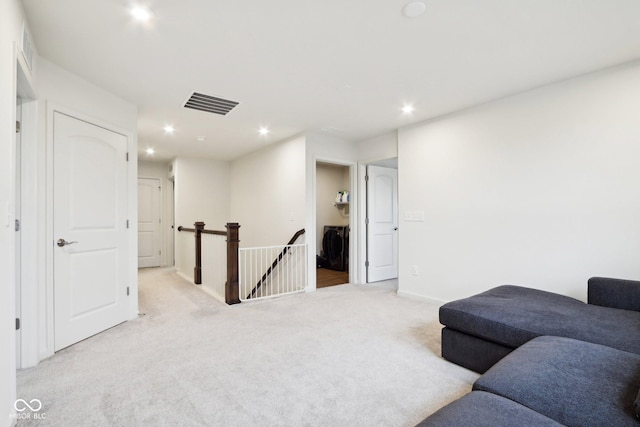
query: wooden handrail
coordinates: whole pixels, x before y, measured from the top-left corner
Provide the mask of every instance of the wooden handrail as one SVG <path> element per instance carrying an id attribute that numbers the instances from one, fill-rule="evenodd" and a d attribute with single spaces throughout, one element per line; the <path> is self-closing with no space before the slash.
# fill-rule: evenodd
<path id="1" fill-rule="evenodd" d="M 226 236 L 227 234 L 227 232 L 226 231 L 210 230 L 202 230 L 203 235 L 204 234 L 217 235 Z"/>
<path id="2" fill-rule="evenodd" d="M 266 280 L 273 270 L 287 253 L 288 249 L 288 246 L 293 244 L 301 235 L 305 234 L 305 229 L 301 229 L 296 232 L 286 245 L 287 247 L 285 247 L 267 270 L 260 280 L 256 284 L 252 291 L 246 298 L 247 299 L 254 297 L 257 293 L 259 289 Z"/>
<path id="3" fill-rule="evenodd" d="M 203 234 L 217 235 L 226 236 L 228 232 L 224 231 L 214 230 L 208 230 L 205 229 L 201 230 L 202 235 Z M 184 226 L 178 226 L 178 231 L 192 232 L 196 232 L 196 229 L 183 227 Z"/>
<path id="4" fill-rule="evenodd" d="M 225 226 L 227 231 L 209 230 L 204 229 L 205 223 L 200 221 L 193 224 L 195 228 L 188 228 L 180 226 L 176 229 L 180 232 L 191 232 L 195 233 L 195 257 L 194 278 L 194 284 L 202 284 L 202 264 L 201 260 L 202 256 L 202 251 L 201 234 L 207 234 L 227 236 L 227 280 L 225 284 L 225 302 L 228 304 L 235 304 L 240 303 L 239 294 L 239 274 L 238 263 L 239 231 L 240 225 L 237 223 L 227 223 Z"/>

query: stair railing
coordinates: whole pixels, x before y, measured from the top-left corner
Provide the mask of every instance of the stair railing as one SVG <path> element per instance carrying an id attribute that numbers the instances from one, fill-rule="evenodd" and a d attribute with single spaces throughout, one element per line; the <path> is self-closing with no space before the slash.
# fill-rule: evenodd
<path id="1" fill-rule="evenodd" d="M 252 289 L 251 293 L 247 295 L 246 300 L 255 297 L 263 284 L 267 282 L 267 279 L 272 273 L 277 266 L 282 260 L 289 250 L 289 246 L 294 244 L 297 239 L 302 235 L 305 234 L 305 229 L 301 229 L 296 232 L 289 241 L 285 247 L 276 258 L 261 278 Z"/>
<path id="2" fill-rule="evenodd" d="M 239 294 L 239 276 L 238 263 L 239 231 L 240 225 L 237 223 L 228 223 L 225 225 L 226 231 L 212 230 L 205 230 L 205 222 L 199 221 L 194 223 L 194 228 L 178 227 L 178 232 L 191 232 L 195 233 L 195 254 L 194 283 L 198 285 L 202 284 L 202 234 L 209 234 L 226 236 L 227 277 L 225 284 L 225 302 L 228 304 L 235 304 L 240 303 Z"/>

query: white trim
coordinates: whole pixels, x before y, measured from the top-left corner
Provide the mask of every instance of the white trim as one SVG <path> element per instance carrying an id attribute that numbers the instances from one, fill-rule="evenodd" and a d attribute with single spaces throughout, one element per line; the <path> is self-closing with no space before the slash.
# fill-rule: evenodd
<path id="1" fill-rule="evenodd" d="M 162 201 L 161 199 L 162 221 L 161 225 L 162 235 L 162 240 L 161 244 L 162 248 L 161 267 L 167 267 L 174 266 L 174 247 L 175 229 L 170 227 L 174 224 L 174 197 L 173 178 L 168 178 L 168 167 L 171 163 L 160 162 L 162 163 L 152 162 L 158 165 L 165 165 L 166 169 L 164 174 L 154 174 L 154 172 L 150 172 L 143 175 L 139 175 L 138 178 L 156 179 L 160 179 L 161 183 Z M 153 163 L 145 159 L 137 159 L 139 167 L 140 162 L 147 164 Z"/>
<path id="2" fill-rule="evenodd" d="M 39 144 L 37 136 L 37 101 L 31 101 L 22 103 L 22 121 L 21 192 L 21 237 L 22 241 L 21 254 L 21 283 L 18 284 L 22 296 L 20 313 L 21 321 L 22 345 L 21 358 L 19 366 L 25 368 L 35 366 L 39 362 L 38 351 L 38 284 L 41 276 L 42 252 L 38 244 L 40 236 L 39 228 L 41 213 L 38 208 L 40 199 L 39 186 L 40 177 L 37 171 L 39 160 Z"/>
<path id="3" fill-rule="evenodd" d="M 401 290 L 397 290 L 397 294 L 402 297 L 421 301 L 425 301 L 431 303 L 436 304 L 440 306 L 450 301 L 443 300 L 436 298 L 421 295 Z"/>
<path id="4" fill-rule="evenodd" d="M 38 286 L 42 276 L 42 253 L 39 239 L 41 231 L 40 220 L 42 213 L 39 208 L 41 193 L 39 189 L 43 178 L 38 172 L 41 166 L 40 149 L 40 142 L 38 138 L 38 105 L 32 73 L 16 45 L 15 52 L 16 73 L 14 96 L 22 98 L 21 131 L 21 187 L 13 191 L 20 191 L 21 249 L 20 255 L 21 261 L 20 283 L 15 282 L 14 292 L 20 292 L 21 343 L 20 360 L 16 360 L 18 368 L 23 369 L 37 365 L 39 360 L 38 343 L 38 331 L 39 309 Z M 15 163 L 16 147 L 14 139 L 14 165 Z"/>
<path id="5" fill-rule="evenodd" d="M 159 264 L 160 263 L 159 267 L 164 267 L 168 266 L 166 261 L 167 253 L 167 249 L 165 243 L 166 235 L 165 230 L 166 220 L 165 216 L 166 212 L 166 205 L 165 188 L 164 183 L 165 179 L 157 176 L 140 176 L 140 174 L 137 178 L 138 185 L 140 179 L 151 179 L 159 181 L 160 191 L 160 222 L 159 226 L 160 236 L 160 240 L 159 244 L 161 253 Z M 138 217 L 136 217 L 135 221 L 138 222 Z M 136 253 L 136 260 L 138 257 L 138 253 Z"/>
<path id="6" fill-rule="evenodd" d="M 175 272 L 176 274 L 188 282 L 196 286 L 192 277 L 187 276 L 183 271 L 179 270 L 176 269 Z"/>
<path id="7" fill-rule="evenodd" d="M 366 207 L 367 200 L 366 181 L 366 171 L 367 163 L 358 163 L 358 182 L 362 190 L 361 192 L 361 196 L 358 200 L 359 213 L 358 218 L 358 224 L 360 224 L 362 232 L 360 233 L 358 242 L 359 256 L 361 261 L 358 266 L 362 284 L 368 284 L 367 279 L 367 268 L 365 264 L 367 260 L 367 236 L 366 215 L 367 212 Z"/>
<path id="8" fill-rule="evenodd" d="M 45 249 L 46 257 L 46 275 L 43 295 L 45 302 L 44 312 L 45 313 L 43 337 L 45 341 L 40 349 L 40 356 L 41 360 L 54 354 L 54 310 L 53 287 L 54 278 L 53 271 L 53 240 L 53 140 L 53 120 L 55 111 L 120 134 L 127 138 L 127 150 L 130 154 L 128 165 L 128 196 L 129 242 L 127 255 L 128 285 L 130 289 L 129 313 L 128 318 L 134 320 L 138 315 L 137 243 L 137 152 L 135 135 L 115 125 L 66 107 L 53 103 L 47 102 L 46 109 L 46 201 L 45 238 L 41 243 Z"/>
<path id="9" fill-rule="evenodd" d="M 11 158 L 4 162 L 10 169 L 9 197 L 6 205 L 0 206 L 2 216 L 6 215 L 6 231 L 0 232 L 4 236 L 8 237 L 7 242 L 8 255 L 7 265 L 9 270 L 3 273 L 3 279 L 8 279 L 6 284 L 8 291 L 9 309 L 2 321 L 7 322 L 11 325 L 15 322 L 15 314 L 17 299 L 16 294 L 17 290 L 16 275 L 16 251 L 15 234 L 10 227 L 11 221 L 15 216 L 15 210 L 13 206 L 16 200 L 15 166 L 17 162 L 16 154 L 16 134 L 9 129 L 11 140 L 7 141 L 11 146 Z M 17 338 L 14 328 L 9 327 L 9 341 L 7 350 L 9 353 L 3 361 L 1 370 L 8 369 L 2 373 L 2 377 L 8 380 L 8 384 L 4 385 L 6 393 L 2 393 L 11 402 L 15 401 L 17 392 L 16 379 L 16 344 Z M 16 66 L 17 46 L 14 41 L 13 46 L 13 65 L 11 95 L 12 100 L 3 100 L 3 102 L 10 102 L 14 105 L 11 109 L 12 119 L 14 123 L 16 118 L 17 84 Z M 12 424 L 16 413 L 14 407 L 10 405 L 8 416 L 8 423 Z M 8 403 L 3 401 L 2 405 Z"/>
<path id="10" fill-rule="evenodd" d="M 369 160 L 358 163 L 358 180 L 361 190 L 362 188 L 361 196 L 358 202 L 359 206 L 359 210 L 358 223 L 360 224 L 362 232 L 360 234 L 359 246 L 360 256 L 362 261 L 360 264 L 360 275 L 363 284 L 368 284 L 367 279 L 367 269 L 365 265 L 367 258 L 367 228 L 365 222 L 366 221 L 367 205 L 366 177 L 368 165 L 375 165 L 375 163 L 385 159 L 378 159 L 374 160 Z M 399 268 L 400 256 L 400 247 L 401 229 L 398 233 L 398 266 Z M 398 183 L 398 192 L 397 196 L 399 209 L 399 180 Z M 400 221 L 400 212 L 398 212 L 398 221 Z M 398 282 L 398 286 L 400 286 L 400 282 Z M 394 159 L 392 157 L 388 159 Z"/>
<path id="11" fill-rule="evenodd" d="M 360 193 L 358 186 L 357 162 L 348 160 L 338 159 L 315 155 L 311 155 L 311 164 L 306 167 L 311 170 L 310 209 L 308 220 L 306 226 L 307 242 L 310 248 L 317 248 L 317 242 L 316 230 L 317 212 L 316 200 L 317 196 L 317 172 L 316 167 L 318 162 L 349 167 L 350 181 L 351 208 L 349 214 L 350 239 L 349 256 L 349 281 L 353 284 L 358 284 L 362 283 L 360 273 L 359 265 L 365 262 L 359 258 L 359 242 L 360 228 L 358 222 L 358 202 Z M 316 266 L 315 249 L 309 253 L 308 260 L 308 278 L 306 291 L 314 291 L 316 288 Z"/>

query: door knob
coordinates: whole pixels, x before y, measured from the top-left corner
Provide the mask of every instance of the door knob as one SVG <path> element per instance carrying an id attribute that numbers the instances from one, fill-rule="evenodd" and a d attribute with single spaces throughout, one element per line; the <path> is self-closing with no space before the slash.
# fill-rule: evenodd
<path id="1" fill-rule="evenodd" d="M 394 227 L 393 230 L 396 231 L 398 230 L 398 227 Z"/>
<path id="2" fill-rule="evenodd" d="M 65 247 L 63 246 L 68 245 L 78 243 L 77 241 L 69 241 L 69 242 L 64 239 L 60 239 L 57 241 L 57 245 L 60 247 Z"/>

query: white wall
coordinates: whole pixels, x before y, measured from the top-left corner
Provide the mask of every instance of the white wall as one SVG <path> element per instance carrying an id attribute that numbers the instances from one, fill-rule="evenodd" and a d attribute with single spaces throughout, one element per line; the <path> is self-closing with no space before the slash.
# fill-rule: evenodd
<path id="1" fill-rule="evenodd" d="M 362 163 L 369 163 L 380 160 L 395 158 L 398 156 L 398 135 L 397 131 L 394 131 L 365 140 L 358 143 L 358 160 Z"/>
<path id="2" fill-rule="evenodd" d="M 195 264 L 195 250 L 193 233 L 177 231 L 178 226 L 193 228 L 196 221 L 204 221 L 206 229 L 225 230 L 225 223 L 231 222 L 229 214 L 230 195 L 229 162 L 191 158 L 178 158 L 174 160 L 175 182 L 175 259 L 176 271 L 181 275 L 189 280 L 193 281 L 193 271 Z"/>
<path id="3" fill-rule="evenodd" d="M 132 104 L 77 76 L 41 58 L 38 69 L 39 131 L 37 156 L 28 160 L 32 169 L 38 171 L 38 218 L 39 238 L 38 247 L 32 250 L 45 254 L 39 254 L 37 269 L 42 274 L 37 284 L 38 306 L 38 346 L 40 359 L 53 355 L 53 257 L 52 246 L 46 243 L 53 241 L 52 228 L 53 220 L 51 212 L 53 197 L 51 185 L 52 181 L 52 126 L 51 119 L 53 109 L 61 109 L 78 117 L 112 129 L 127 135 L 129 142 L 129 153 L 137 153 L 137 107 Z M 130 231 L 128 253 L 129 260 L 128 273 L 131 292 L 129 311 L 129 318 L 136 318 L 138 313 L 137 282 L 137 163 L 133 154 L 128 169 L 128 184 L 129 188 L 128 213 L 130 220 Z"/>
<path id="4" fill-rule="evenodd" d="M 240 247 L 246 247 L 285 245 L 295 232 L 305 227 L 305 138 L 300 136 L 274 144 L 235 160 L 231 164 L 231 220 L 240 223 Z"/>
<path id="5" fill-rule="evenodd" d="M 349 205 L 341 205 L 335 206 L 336 192 L 346 190 L 351 192 L 350 183 L 349 167 L 318 163 L 316 166 L 316 234 L 317 238 L 316 247 L 316 253 L 311 253 L 311 257 L 316 254 L 320 255 L 322 250 L 322 242 L 325 225 L 349 225 Z"/>
<path id="6" fill-rule="evenodd" d="M 162 250 L 161 263 L 162 266 L 170 266 L 174 265 L 174 247 L 173 243 L 174 235 L 174 229 L 172 228 L 173 220 L 173 182 L 168 179 L 169 162 L 158 162 L 142 160 L 138 159 L 138 178 L 154 178 L 160 180 L 161 192 L 161 216 Z"/>
<path id="7" fill-rule="evenodd" d="M 399 292 L 446 301 L 471 295 L 497 285 L 509 283 L 553 291 L 585 299 L 587 278 L 596 275 L 640 279 L 640 119 L 640 62 L 560 83 L 400 130 L 399 149 L 400 219 L 405 211 L 425 211 L 425 222 L 401 222 Z M 419 276 L 412 275 L 412 265 L 418 266 Z"/>
<path id="8" fill-rule="evenodd" d="M 0 354 L 0 425 L 7 426 L 15 423 L 15 412 L 13 405 L 16 399 L 16 382 L 15 377 L 16 363 L 15 310 L 16 299 L 15 288 L 15 234 L 13 226 L 15 213 L 14 203 L 15 195 L 15 116 L 16 90 L 16 55 L 14 46 L 21 38 L 23 15 L 20 3 L 16 0 L 0 1 L 0 170 L 0 231 L 0 301 L 0 342 L 5 343 Z"/>

